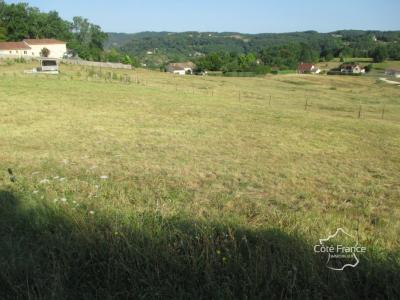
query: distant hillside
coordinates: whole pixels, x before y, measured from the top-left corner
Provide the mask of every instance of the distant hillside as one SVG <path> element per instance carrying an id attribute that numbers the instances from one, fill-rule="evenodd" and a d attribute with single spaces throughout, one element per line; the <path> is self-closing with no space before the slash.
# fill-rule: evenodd
<path id="1" fill-rule="evenodd" d="M 279 46 L 294 44 L 305 44 L 324 57 L 338 57 L 342 55 L 348 57 L 367 57 L 370 51 L 381 45 L 393 47 L 397 46 L 396 51 L 400 43 L 400 31 L 383 32 L 379 31 L 343 30 L 329 33 L 320 33 L 313 31 L 273 34 L 275 33 L 247 34 L 232 32 L 184 32 L 180 33 L 166 32 L 143 32 L 134 34 L 116 33 L 109 33 L 109 38 L 105 45 L 107 49 L 114 48 L 124 53 L 136 57 L 147 64 L 154 65 L 169 61 L 193 60 L 198 57 L 217 52 L 252 53 L 259 54 L 263 49 Z"/>

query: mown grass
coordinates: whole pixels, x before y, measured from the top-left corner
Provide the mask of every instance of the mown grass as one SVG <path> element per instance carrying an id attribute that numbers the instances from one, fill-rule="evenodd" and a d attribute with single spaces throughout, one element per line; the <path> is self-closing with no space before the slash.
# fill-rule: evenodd
<path id="1" fill-rule="evenodd" d="M 400 146 L 400 89 L 368 78 L 286 75 L 255 78 L 179 77 L 144 70 L 116 71 L 115 80 L 107 80 L 94 72 L 80 67 L 62 66 L 62 75 L 53 77 L 21 75 L 29 65 L 0 66 L 0 175 L 1 295 L 4 299 L 27 298 L 59 299 L 170 298 L 399 298 L 399 252 Z M 325 267 L 325 258 L 313 253 L 313 245 L 333 232 L 340 226 L 359 238 L 359 242 L 368 249 L 357 268 L 334 273 Z M 17 181 L 11 183 L 7 168 L 12 169 Z M 130 83 L 119 80 L 125 74 L 130 77 Z M 361 119 L 357 114 L 362 103 Z"/>

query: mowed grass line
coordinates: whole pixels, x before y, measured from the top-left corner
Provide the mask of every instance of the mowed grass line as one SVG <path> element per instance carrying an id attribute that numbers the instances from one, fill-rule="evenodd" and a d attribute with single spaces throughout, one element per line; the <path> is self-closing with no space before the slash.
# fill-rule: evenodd
<path id="1" fill-rule="evenodd" d="M 399 183 L 399 90 L 394 87 L 378 84 L 368 78 L 353 78 L 291 75 L 261 78 L 177 78 L 156 72 L 132 71 L 147 84 L 108 83 L 77 78 L 78 68 L 64 66 L 61 79 L 20 76 L 21 65 L 0 70 L 10 74 L 0 77 L 0 162 L 2 258 L 2 287 L 5 297 L 66 298 L 120 297 L 149 298 L 241 298 L 246 297 L 313 298 L 324 295 L 371 298 L 396 298 L 399 293 L 396 283 L 399 272 Z M 325 269 L 324 258 L 313 254 L 313 245 L 333 232 L 341 226 L 357 236 L 368 251 L 361 259 L 360 267 L 338 274 Z M 358 120 L 355 112 L 359 101 L 376 109 L 382 100 L 389 105 L 387 119 L 380 120 L 378 109 Z M 17 178 L 17 183 L 10 182 L 6 169 L 11 167 Z M 353 112 L 321 108 L 356 107 Z M 305 112 L 303 101 L 309 96 L 312 106 Z"/>

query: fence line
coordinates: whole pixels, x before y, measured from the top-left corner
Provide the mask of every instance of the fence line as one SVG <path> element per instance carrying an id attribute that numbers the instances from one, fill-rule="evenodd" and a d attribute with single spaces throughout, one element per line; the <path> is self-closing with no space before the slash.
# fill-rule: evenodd
<path id="1" fill-rule="evenodd" d="M 214 87 L 209 87 L 205 89 L 200 89 L 193 86 L 187 86 L 179 88 L 176 83 L 162 81 L 158 83 L 140 79 L 137 74 L 132 76 L 127 74 L 107 73 L 100 72 L 99 74 L 91 70 L 84 70 L 89 73 L 85 75 L 62 75 L 57 76 L 58 80 L 63 79 L 95 82 L 100 83 L 117 83 L 130 85 L 132 84 L 141 86 L 145 86 L 149 88 L 155 88 L 170 92 L 178 92 L 189 95 L 194 93 L 199 96 L 214 97 L 215 93 L 219 95 L 233 99 L 238 99 L 238 92 L 240 95 L 239 102 L 250 100 L 262 101 L 264 104 L 258 104 L 255 106 L 284 107 L 291 109 L 291 107 L 302 106 L 307 110 L 323 112 L 330 111 L 335 114 L 350 117 L 368 119 L 366 118 L 383 119 L 393 121 L 400 121 L 393 114 L 391 107 L 384 102 L 376 105 L 367 103 L 361 104 L 352 104 L 330 105 L 326 103 L 320 103 L 317 101 L 311 105 L 308 96 L 301 97 L 298 99 L 293 99 L 289 100 L 287 97 L 275 96 L 268 94 L 262 94 L 248 91 L 231 89 L 232 90 L 220 90 Z M 16 72 L 8 74 L 15 77 L 18 76 Z M 55 77 L 47 75 L 44 76 L 49 79 Z M 7 73 L 3 73 L 2 76 L 7 76 Z M 90 71 L 94 72 L 92 75 Z M 395 104 L 393 107 L 397 107 Z"/>
<path id="2" fill-rule="evenodd" d="M 68 59 L 62 59 L 61 62 L 67 64 L 75 65 L 79 65 L 93 67 L 103 68 L 120 69 L 126 69 L 131 70 L 133 66 L 120 63 L 100 62 L 88 61 L 84 60 Z"/>

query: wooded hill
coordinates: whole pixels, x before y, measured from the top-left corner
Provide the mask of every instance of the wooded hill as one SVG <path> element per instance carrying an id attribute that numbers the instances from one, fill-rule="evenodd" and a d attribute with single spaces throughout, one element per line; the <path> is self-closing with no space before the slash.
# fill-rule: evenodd
<path id="1" fill-rule="evenodd" d="M 195 60 L 200 57 L 214 53 L 223 52 L 227 53 L 246 54 L 252 53 L 259 58 L 268 60 L 265 62 L 274 65 L 284 65 L 291 68 L 293 63 L 281 62 L 291 56 L 293 49 L 309 52 L 304 57 L 307 61 L 330 60 L 335 57 L 371 57 L 377 48 L 383 48 L 386 58 L 400 59 L 400 31 L 376 31 L 343 30 L 329 33 L 320 33 L 313 31 L 286 33 L 245 34 L 233 32 L 216 33 L 212 32 L 185 32 L 181 33 L 163 32 L 143 32 L 134 34 L 114 33 L 108 33 L 109 37 L 105 44 L 106 49 L 114 48 L 124 53 L 138 58 L 152 67 L 171 61 Z M 273 54 L 277 60 L 266 59 L 269 54 Z M 296 57 L 295 60 L 301 57 Z"/>

